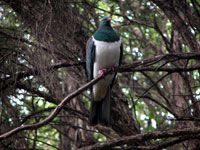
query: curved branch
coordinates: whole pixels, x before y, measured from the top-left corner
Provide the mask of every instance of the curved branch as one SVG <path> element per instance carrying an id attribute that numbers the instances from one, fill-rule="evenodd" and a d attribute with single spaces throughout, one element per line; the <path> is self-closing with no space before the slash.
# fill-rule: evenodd
<path id="1" fill-rule="evenodd" d="M 28 130 L 36 129 L 45 125 L 51 122 L 58 114 L 64 107 L 69 101 L 78 95 L 83 91 L 87 89 L 96 83 L 101 79 L 107 75 L 112 72 L 111 70 L 107 72 L 106 71 L 105 76 L 100 76 L 87 83 L 83 86 L 79 88 L 75 91 L 70 94 L 66 97 L 60 102 L 49 116 L 40 122 L 30 125 L 23 125 L 13 129 L 12 130 L 5 133 L 1 135 L 0 136 L 0 140 L 2 140 L 10 137 L 16 134 L 21 131 Z"/>

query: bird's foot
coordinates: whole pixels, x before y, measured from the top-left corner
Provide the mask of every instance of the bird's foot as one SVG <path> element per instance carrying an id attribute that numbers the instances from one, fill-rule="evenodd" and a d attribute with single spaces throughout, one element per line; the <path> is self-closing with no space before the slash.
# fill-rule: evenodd
<path id="1" fill-rule="evenodd" d="M 100 75 L 103 76 L 107 70 L 108 69 L 100 69 L 99 72 Z"/>
<path id="2" fill-rule="evenodd" d="M 107 69 L 103 68 L 105 69 L 101 69 L 100 68 L 99 73 L 102 77 L 107 71 Z M 111 70 L 114 71 L 115 71 L 116 67 L 115 66 L 111 66 Z"/>
<path id="3" fill-rule="evenodd" d="M 111 70 L 114 71 L 115 71 L 116 67 L 115 66 L 111 66 Z"/>

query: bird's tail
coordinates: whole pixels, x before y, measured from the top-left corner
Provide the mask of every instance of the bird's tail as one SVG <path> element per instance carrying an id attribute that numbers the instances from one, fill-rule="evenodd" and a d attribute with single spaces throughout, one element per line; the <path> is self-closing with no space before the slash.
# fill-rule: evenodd
<path id="1" fill-rule="evenodd" d="M 108 88 L 105 98 L 104 98 L 100 101 L 98 101 L 92 100 L 90 113 L 89 118 L 89 125 L 92 125 L 93 126 L 99 123 L 100 124 L 106 126 L 110 126 L 110 108 L 111 110 L 110 105 L 110 88 Z"/>

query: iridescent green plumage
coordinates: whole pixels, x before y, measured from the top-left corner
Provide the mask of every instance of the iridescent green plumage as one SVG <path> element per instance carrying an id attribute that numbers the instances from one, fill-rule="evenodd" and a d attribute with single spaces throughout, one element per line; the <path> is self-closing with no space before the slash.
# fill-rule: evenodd
<path id="1" fill-rule="evenodd" d="M 103 18 L 103 19 L 98 30 L 94 33 L 93 37 L 97 40 L 99 41 L 110 42 L 114 42 L 119 41 L 120 37 L 117 34 L 113 29 L 110 24 L 110 21 L 108 17 L 107 17 Z"/>

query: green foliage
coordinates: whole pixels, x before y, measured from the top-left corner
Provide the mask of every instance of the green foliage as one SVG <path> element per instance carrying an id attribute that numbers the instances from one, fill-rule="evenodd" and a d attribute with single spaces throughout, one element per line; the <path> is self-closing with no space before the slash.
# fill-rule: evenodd
<path id="1" fill-rule="evenodd" d="M 2 15 L 0 19 L 1 23 L 1 26 L 15 28 L 19 27 L 20 24 L 17 16 L 15 12 L 15 11 L 12 10 L 12 9 L 5 6 L 1 7 L 1 8 L 3 11 Z"/>
<path id="2" fill-rule="evenodd" d="M 107 141 L 107 139 L 103 134 L 99 133 L 94 133 L 94 137 L 96 142 L 103 142 Z"/>
<path id="3" fill-rule="evenodd" d="M 66 61 L 64 58 L 70 56 L 70 60 L 75 64 L 82 61 L 81 55 L 72 55 L 68 54 L 67 46 L 71 44 L 68 40 L 74 38 L 75 40 L 69 51 L 76 49 L 80 51 L 84 49 L 85 43 L 76 39 L 80 36 L 79 30 L 84 31 L 90 36 L 94 33 L 99 24 L 99 20 L 106 16 L 111 16 L 113 20 L 112 25 L 122 38 L 124 49 L 123 64 L 154 57 L 163 54 L 169 54 L 171 49 L 175 53 L 191 52 L 190 47 L 178 31 L 174 29 L 174 25 L 161 9 L 152 2 L 145 0 L 124 0 L 120 1 L 108 0 L 87 0 L 88 4 L 80 2 L 73 2 L 69 5 L 73 8 L 71 13 L 76 12 L 81 25 L 80 29 L 74 29 L 75 24 L 72 19 L 70 28 L 63 26 L 63 33 L 58 33 L 63 37 L 67 36 L 66 41 L 54 36 L 49 30 L 51 23 L 53 24 L 51 11 L 45 13 L 39 17 L 45 17 L 41 22 L 37 19 L 34 30 L 26 24 L 19 22 L 21 16 L 8 6 L 0 6 L 0 26 L 10 37 L 0 38 L 1 51 L 0 53 L 2 65 L 6 69 L 0 72 L 0 81 L 8 80 L 14 76 L 32 70 L 33 76 L 18 79 L 20 84 L 10 88 L 6 94 L 5 99 L 8 103 L 2 104 L 0 101 L 0 114 L 2 122 L 7 126 L 6 130 L 8 131 L 17 126 L 37 123 L 49 116 L 53 109 L 62 98 L 73 91 L 67 80 L 69 76 L 74 79 L 75 74 L 71 68 L 75 68 L 81 73 L 80 77 L 84 78 L 84 71 L 74 66 L 69 69 L 63 67 L 47 72 L 44 80 L 42 73 L 49 70 L 49 66 L 58 64 Z M 141 132 L 149 132 L 157 130 L 164 130 L 180 126 L 177 122 L 169 120 L 176 117 L 163 107 L 164 106 L 178 114 L 193 117 L 194 106 L 200 101 L 200 70 L 170 74 L 162 80 L 158 80 L 167 73 L 163 71 L 142 71 L 118 73 L 119 93 L 122 92 L 128 105 L 128 109 L 136 119 L 140 127 Z M 34 144 L 36 149 L 54 149 L 59 147 L 60 133 L 58 124 L 61 116 L 57 116 L 51 123 L 36 130 L 22 132 L 24 133 L 30 149 Z M 90 102 L 91 94 L 89 90 L 83 92 L 81 96 L 75 100 L 81 103 L 79 107 L 73 103 L 67 106 L 79 115 L 75 117 L 70 113 L 66 115 L 71 122 L 66 125 L 68 133 L 73 130 L 77 137 L 76 139 L 81 141 L 78 133 L 88 131 L 88 127 L 70 123 L 85 121 L 84 117 L 88 115 L 91 103 Z M 187 68 L 189 66 L 194 66 L 200 62 L 195 59 L 177 61 L 174 59 L 171 63 L 161 60 L 152 65 L 141 65 L 141 67 L 158 68 L 162 66 L 167 67 Z M 115 135 L 104 135 L 103 131 L 92 130 L 92 134 L 96 143 L 108 141 L 108 138 L 115 139 Z M 47 19 L 46 14 L 50 14 L 48 22 L 44 28 L 46 32 L 38 33 L 37 28 Z M 187 23 L 197 42 L 200 42 L 200 33 L 195 33 L 195 28 L 190 27 L 190 23 Z M 65 35 L 64 28 L 75 30 L 74 37 L 70 34 Z M 82 79 L 80 83 L 77 82 L 76 88 L 86 83 L 86 79 Z M 60 16 L 60 21 L 65 23 L 68 18 L 63 18 Z M 10 116 L 19 116 L 18 122 Z M 51 45 L 53 41 L 59 42 L 59 45 Z M 37 58 L 38 62 L 32 63 L 33 57 Z M 56 90 L 63 91 L 62 94 L 57 94 Z M 50 74 L 55 74 L 56 78 L 51 78 Z M 52 82 L 51 86 L 47 86 L 46 82 Z M 82 44 L 80 49 L 75 42 Z M 64 47 L 67 52 L 61 51 L 59 50 Z M 83 145 L 90 143 L 83 140 Z M 81 118 L 79 112 L 85 114 Z M 121 136 L 127 136 L 122 133 L 118 134 Z M 51 10 L 57 9 L 55 5 Z M 191 100 L 196 99 L 196 104 Z M 154 143 L 163 141 L 160 139 Z M 47 55 L 40 54 L 41 51 Z M 41 63 L 42 67 L 36 65 Z M 27 88 L 22 85 L 26 83 Z M 48 57 L 52 52 L 52 57 Z M 53 103 L 56 98 L 57 103 Z M 85 112 L 81 112 L 83 107 Z M 61 28 L 56 26 L 54 29 Z M 9 102 L 12 106 L 8 107 Z M 36 16 L 30 16 L 36 19 Z M 52 6 L 48 4 L 46 7 Z M 37 38 L 41 40 L 37 42 Z M 54 81 L 58 81 L 57 85 Z M 190 96 L 193 92 L 194 96 Z M 58 53 L 58 56 L 53 56 Z M 30 53 L 32 55 L 25 55 Z"/>

